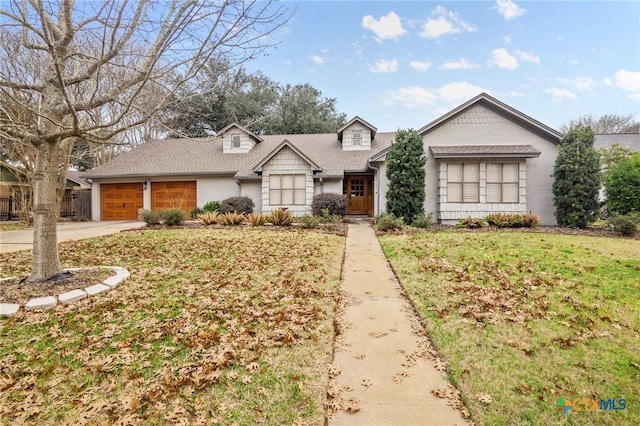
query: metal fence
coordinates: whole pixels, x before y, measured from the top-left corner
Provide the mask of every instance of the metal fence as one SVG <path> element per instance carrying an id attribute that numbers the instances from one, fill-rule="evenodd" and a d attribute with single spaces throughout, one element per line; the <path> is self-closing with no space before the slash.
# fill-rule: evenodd
<path id="1" fill-rule="evenodd" d="M 80 219 L 91 219 L 91 198 L 89 190 L 81 190 L 66 193 L 62 200 L 59 215 L 60 218 Z M 0 220 L 5 221 L 24 220 L 27 213 L 22 210 L 23 203 L 27 203 L 28 199 L 23 200 L 19 197 L 0 197 Z"/>

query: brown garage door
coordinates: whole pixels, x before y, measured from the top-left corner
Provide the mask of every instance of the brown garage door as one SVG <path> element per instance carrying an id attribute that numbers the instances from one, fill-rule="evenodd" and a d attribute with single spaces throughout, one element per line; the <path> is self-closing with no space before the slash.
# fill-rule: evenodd
<path id="1" fill-rule="evenodd" d="M 101 184 L 101 191 L 102 220 L 136 220 L 138 209 L 143 207 L 143 183 L 118 183 L 116 184 Z"/>
<path id="2" fill-rule="evenodd" d="M 151 198 L 152 209 L 162 209 L 177 208 L 188 214 L 197 207 L 197 198 L 196 181 L 177 181 L 173 182 L 151 182 L 152 191 Z"/>

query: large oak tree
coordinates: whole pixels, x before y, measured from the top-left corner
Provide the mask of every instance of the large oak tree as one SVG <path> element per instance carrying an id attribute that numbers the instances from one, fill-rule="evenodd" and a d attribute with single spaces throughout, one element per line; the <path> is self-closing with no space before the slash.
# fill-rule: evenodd
<path id="1" fill-rule="evenodd" d="M 242 64 L 274 43 L 273 33 L 288 20 L 287 9 L 268 1 L 251 1 L 233 0 L 204 2 L 192 0 L 157 1 L 91 1 L 76 3 L 72 0 L 3 0 L 0 4 L 0 88 L 3 100 L 18 106 L 26 115 L 0 115 L 0 130 L 4 139 L 33 146 L 35 151 L 33 220 L 34 224 L 33 264 L 29 281 L 45 280 L 61 271 L 57 244 L 56 225 L 58 178 L 69 141 L 80 137 L 93 142 L 108 142 L 116 135 L 145 123 L 161 110 L 179 89 L 197 75 L 207 61 L 215 56 L 224 58 L 232 64 Z M 151 101 L 145 97 L 149 93 L 162 94 Z"/>

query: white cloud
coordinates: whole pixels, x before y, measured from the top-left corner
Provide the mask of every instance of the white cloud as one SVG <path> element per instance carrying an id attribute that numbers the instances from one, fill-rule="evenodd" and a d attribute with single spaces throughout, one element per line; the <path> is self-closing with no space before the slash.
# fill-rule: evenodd
<path id="1" fill-rule="evenodd" d="M 374 73 L 395 73 L 398 69 L 398 61 L 394 59 L 389 61 L 385 60 L 380 60 L 371 67 L 371 71 Z"/>
<path id="2" fill-rule="evenodd" d="M 383 101 L 390 105 L 399 105 L 411 108 L 434 106 L 440 101 L 455 103 L 468 100 L 482 92 L 488 92 L 490 91 L 466 82 L 453 82 L 434 90 L 419 86 L 414 86 L 402 87 L 394 91 L 390 91 L 385 94 Z"/>
<path id="3" fill-rule="evenodd" d="M 586 92 L 588 93 L 593 91 L 596 82 L 593 78 L 589 77 L 576 77 L 578 78 L 571 79 L 563 78 L 557 80 L 560 82 L 571 85 L 574 89 L 580 92 Z"/>
<path id="4" fill-rule="evenodd" d="M 448 11 L 441 6 L 437 6 L 431 14 L 433 18 L 429 18 L 426 22 L 423 30 L 420 34 L 420 37 L 436 39 L 448 34 L 454 34 L 462 32 L 473 32 L 477 31 L 477 28 L 461 19 L 458 13 Z"/>
<path id="5" fill-rule="evenodd" d="M 464 81 L 462 82 L 456 82 L 447 84 L 438 89 L 437 92 L 440 98 L 446 101 L 457 103 L 461 101 L 465 101 L 483 92 L 490 92 L 487 90 Z"/>
<path id="6" fill-rule="evenodd" d="M 419 86 L 409 86 L 400 88 L 392 92 L 388 92 L 384 98 L 384 102 L 390 105 L 400 105 L 408 107 L 415 107 L 432 105 L 436 102 L 437 98 L 433 91 Z"/>
<path id="7" fill-rule="evenodd" d="M 640 99 L 640 72 L 635 72 L 621 69 L 616 72 L 615 77 L 615 85 L 625 91 L 632 92 L 629 96 L 632 98 L 636 98 Z"/>
<path id="8" fill-rule="evenodd" d="M 507 44 L 511 44 L 513 40 L 513 36 L 511 35 L 505 35 L 503 38 L 504 40 Z"/>
<path id="9" fill-rule="evenodd" d="M 503 48 L 499 48 L 492 51 L 492 58 L 489 62 L 489 66 L 496 66 L 500 68 L 512 70 L 518 68 L 519 65 L 517 59 L 509 54 L 507 50 Z"/>
<path id="10" fill-rule="evenodd" d="M 474 63 L 468 62 L 466 59 L 462 58 L 455 62 L 446 62 L 439 66 L 439 69 L 446 70 L 466 70 L 479 68 L 479 65 Z"/>
<path id="11" fill-rule="evenodd" d="M 496 4 L 498 11 L 506 20 L 510 20 L 518 17 L 522 15 L 527 11 L 511 0 L 497 0 Z"/>
<path id="12" fill-rule="evenodd" d="M 577 95 L 565 89 L 555 88 L 551 88 L 544 91 L 552 96 L 552 101 L 556 102 L 564 100 L 573 100 L 577 99 Z"/>
<path id="13" fill-rule="evenodd" d="M 410 62 L 410 66 L 415 69 L 423 72 L 430 68 L 432 64 L 432 63 L 424 61 L 417 61 L 415 60 Z"/>
<path id="14" fill-rule="evenodd" d="M 540 58 L 536 55 L 532 53 L 519 50 L 517 50 L 513 53 L 519 58 L 524 61 L 532 63 L 539 64 L 541 63 Z"/>
<path id="15" fill-rule="evenodd" d="M 308 57 L 313 63 L 318 64 L 323 64 L 326 62 L 325 58 L 322 57 L 318 55 L 309 55 Z"/>
<path id="16" fill-rule="evenodd" d="M 371 15 L 365 16 L 362 20 L 362 26 L 366 29 L 372 30 L 376 36 L 376 40 L 379 42 L 386 39 L 397 39 L 406 33 L 402 25 L 400 17 L 393 11 L 377 20 Z"/>

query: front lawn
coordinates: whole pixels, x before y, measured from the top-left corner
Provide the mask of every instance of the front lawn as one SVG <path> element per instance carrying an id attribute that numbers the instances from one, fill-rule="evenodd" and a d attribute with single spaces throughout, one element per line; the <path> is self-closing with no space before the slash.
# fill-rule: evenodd
<path id="1" fill-rule="evenodd" d="M 586 236 L 509 232 L 444 232 L 379 237 L 385 252 L 419 313 L 436 348 L 447 361 L 450 377 L 460 390 L 474 421 L 485 425 L 546 424 L 613 425 L 640 425 L 640 241 Z M 621 408 L 619 399 L 625 399 L 626 410 L 578 411 L 578 408 L 594 408 L 591 402 L 582 401 L 566 415 L 556 405 L 560 396 L 566 401 L 593 399 L 615 400 L 615 408 Z"/>
<path id="2" fill-rule="evenodd" d="M 2 424 L 177 424 L 270 424 L 323 424 L 327 364 L 331 362 L 334 312 L 345 238 L 311 231 L 279 231 L 262 228 L 208 229 L 192 229 L 135 231 L 94 239 L 60 244 L 63 266 L 113 265 L 127 267 L 132 277 L 113 291 L 44 312 L 24 313 L 10 319 L 0 319 L 0 419 Z M 0 255 L 3 277 L 29 273 L 31 251 Z"/>

